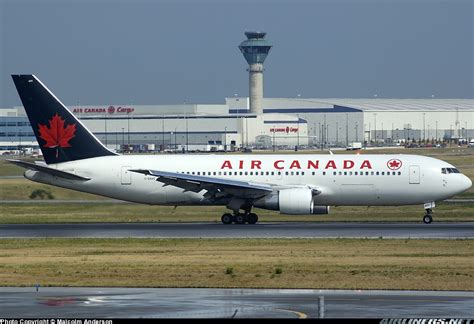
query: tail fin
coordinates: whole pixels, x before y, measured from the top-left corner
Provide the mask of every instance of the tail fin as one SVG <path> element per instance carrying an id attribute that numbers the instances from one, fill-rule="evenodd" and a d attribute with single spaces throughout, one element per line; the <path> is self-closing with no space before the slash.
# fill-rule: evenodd
<path id="1" fill-rule="evenodd" d="M 51 164 L 117 154 L 108 150 L 60 101 L 35 75 L 12 75 L 12 77 L 26 112 L 44 157 L 46 163 Z"/>

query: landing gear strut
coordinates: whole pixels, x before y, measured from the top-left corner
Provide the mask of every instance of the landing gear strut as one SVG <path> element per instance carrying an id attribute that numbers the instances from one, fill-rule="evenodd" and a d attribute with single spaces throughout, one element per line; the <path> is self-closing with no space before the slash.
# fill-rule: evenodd
<path id="1" fill-rule="evenodd" d="M 432 213 L 432 209 L 428 208 L 426 209 L 426 213 L 423 218 L 423 222 L 426 224 L 430 224 L 431 223 L 433 219 L 431 215 Z"/>
<path id="2" fill-rule="evenodd" d="M 238 212 L 233 215 L 229 214 L 231 213 L 226 213 L 222 215 L 221 219 L 222 223 L 227 225 L 232 223 L 239 224 L 256 224 L 258 221 L 258 216 L 254 213 L 240 213 Z"/>

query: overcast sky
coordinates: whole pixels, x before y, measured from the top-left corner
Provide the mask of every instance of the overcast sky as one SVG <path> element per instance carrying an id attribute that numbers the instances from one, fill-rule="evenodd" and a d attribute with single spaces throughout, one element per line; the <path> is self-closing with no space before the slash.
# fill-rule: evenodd
<path id="1" fill-rule="evenodd" d="M 378 98 L 464 98 L 474 98 L 473 0 L 419 0 L 409 1 L 359 0 L 302 1 L 294 0 L 266 1 L 258 0 L 174 1 L 48 0 L 0 0 L 0 108 L 20 105 L 10 74 L 35 73 L 65 104 L 162 104 L 197 103 L 223 103 L 226 96 L 248 96 L 248 80 L 247 65 L 238 48 L 239 43 L 245 39 L 244 30 L 267 31 L 267 39 L 274 45 L 265 63 L 264 91 L 265 97 L 309 97 L 370 98 L 377 94 Z"/>

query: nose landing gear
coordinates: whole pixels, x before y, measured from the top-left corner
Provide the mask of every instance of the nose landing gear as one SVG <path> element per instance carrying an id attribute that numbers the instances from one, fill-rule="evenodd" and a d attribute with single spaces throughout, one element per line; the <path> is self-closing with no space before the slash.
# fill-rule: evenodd
<path id="1" fill-rule="evenodd" d="M 427 214 L 425 214 L 423 218 L 423 222 L 426 224 L 430 224 L 432 221 L 433 220 L 431 215 L 427 210 Z"/>
<path id="2" fill-rule="evenodd" d="M 433 212 L 432 208 L 433 208 L 436 206 L 434 200 L 433 202 L 425 203 L 424 206 L 426 213 L 423 218 L 423 222 L 426 224 L 430 224 L 433 220 L 432 214 Z"/>
<path id="3" fill-rule="evenodd" d="M 426 224 L 430 224 L 433 220 L 432 214 L 433 212 L 431 208 L 427 208 L 425 209 L 426 213 L 423 218 L 423 222 Z"/>

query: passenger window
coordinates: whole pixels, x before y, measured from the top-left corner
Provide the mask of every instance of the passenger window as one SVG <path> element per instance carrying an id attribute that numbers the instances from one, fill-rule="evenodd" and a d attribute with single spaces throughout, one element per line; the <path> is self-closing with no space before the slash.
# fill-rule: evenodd
<path id="1" fill-rule="evenodd" d="M 289 172 L 287 171 L 286 170 L 285 175 L 287 175 L 288 177 Z"/>
<path id="2" fill-rule="evenodd" d="M 302 176 L 305 174 L 303 170 L 301 173 Z"/>
<path id="3" fill-rule="evenodd" d="M 399 170 L 398 175 L 401 175 L 401 172 Z"/>
<path id="4" fill-rule="evenodd" d="M 355 170 L 354 175 L 358 175 L 358 172 L 356 171 Z"/>
<path id="5" fill-rule="evenodd" d="M 322 174 L 325 175 L 326 175 L 326 172 L 324 170 Z"/>
<path id="6" fill-rule="evenodd" d="M 385 171 L 384 173 L 382 170 L 381 175 L 385 175 Z"/>
<path id="7" fill-rule="evenodd" d="M 334 170 L 333 175 L 337 175 L 337 172 L 335 171 Z"/>
<path id="8" fill-rule="evenodd" d="M 271 173 L 272 177 L 274 175 L 274 171 L 272 171 Z"/>
<path id="9" fill-rule="evenodd" d="M 245 171 L 245 175 L 248 175 L 248 173 L 249 172 Z"/>
<path id="10" fill-rule="evenodd" d="M 313 177 L 315 174 L 315 172 L 313 170 L 312 173 Z"/>

